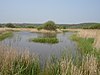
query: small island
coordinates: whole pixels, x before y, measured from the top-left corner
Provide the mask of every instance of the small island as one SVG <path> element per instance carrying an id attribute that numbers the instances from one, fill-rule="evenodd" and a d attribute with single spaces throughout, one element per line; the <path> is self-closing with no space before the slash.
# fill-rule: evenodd
<path id="1" fill-rule="evenodd" d="M 33 38 L 31 39 L 33 42 L 44 43 L 54 44 L 59 42 L 59 40 L 55 37 L 36 37 L 38 38 Z M 56 32 L 57 27 L 53 21 L 49 21 L 45 23 L 40 27 L 43 29 L 51 31 L 55 31 Z"/>

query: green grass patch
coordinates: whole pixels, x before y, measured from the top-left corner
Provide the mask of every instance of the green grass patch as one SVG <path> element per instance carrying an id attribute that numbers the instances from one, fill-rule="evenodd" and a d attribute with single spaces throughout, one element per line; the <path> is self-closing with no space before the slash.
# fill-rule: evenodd
<path id="1" fill-rule="evenodd" d="M 81 52 L 87 54 L 92 53 L 94 49 L 92 43 L 93 45 L 94 39 L 95 38 L 84 38 L 78 37 L 78 36 L 74 34 L 74 35 L 71 36 L 71 39 L 74 41 L 76 41 L 79 47 L 79 50 L 83 51 Z"/>
<path id="2" fill-rule="evenodd" d="M 77 42 L 78 46 L 79 49 L 77 50 L 81 50 L 79 51 L 83 54 L 81 55 L 88 55 L 86 54 L 90 55 L 94 55 L 98 60 L 100 63 L 100 48 L 98 51 L 97 49 L 93 47 L 94 38 L 85 38 L 79 37 L 75 34 L 71 36 L 71 38 L 72 40 Z"/>
<path id="3" fill-rule="evenodd" d="M 13 34 L 13 33 L 9 31 L 10 32 L 5 32 L 1 34 L 0 35 L 0 41 L 1 41 L 7 38 L 7 37 L 11 37 Z"/>
<path id="4" fill-rule="evenodd" d="M 46 43 L 54 44 L 59 42 L 60 41 L 56 38 L 36 38 L 32 39 L 33 42 Z"/>

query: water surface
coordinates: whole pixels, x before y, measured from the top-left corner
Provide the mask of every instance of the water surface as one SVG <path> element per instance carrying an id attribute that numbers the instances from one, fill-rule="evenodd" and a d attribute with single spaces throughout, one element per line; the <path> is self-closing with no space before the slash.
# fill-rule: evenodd
<path id="1" fill-rule="evenodd" d="M 0 42 L 1 45 L 3 45 L 11 47 L 16 49 L 20 51 L 28 50 L 32 53 L 38 54 L 40 56 L 41 60 L 44 60 L 51 56 L 52 54 L 57 56 L 58 58 L 60 55 L 61 51 L 66 51 L 66 55 L 67 54 L 71 53 L 74 57 L 78 51 L 77 50 L 77 46 L 75 42 L 69 39 L 70 37 L 73 33 L 71 32 L 62 33 L 52 34 L 47 33 L 49 34 L 37 33 L 35 33 L 22 31 L 20 32 L 14 32 L 14 33 L 13 37 L 8 38 Z M 59 39 L 59 43 L 53 44 L 51 44 L 45 43 L 46 44 L 42 43 L 37 43 L 30 41 L 28 41 L 32 38 L 36 38 L 38 37 L 57 37 Z"/>

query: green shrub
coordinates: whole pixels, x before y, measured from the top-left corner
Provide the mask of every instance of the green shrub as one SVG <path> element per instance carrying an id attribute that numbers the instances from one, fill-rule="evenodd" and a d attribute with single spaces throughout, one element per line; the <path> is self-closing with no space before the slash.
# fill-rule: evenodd
<path id="1" fill-rule="evenodd" d="M 0 25 L 1 28 L 3 26 L 1 25 Z"/>
<path id="2" fill-rule="evenodd" d="M 89 29 L 100 29 L 100 24 L 98 24 L 96 25 L 90 26 Z"/>
<path id="3" fill-rule="evenodd" d="M 66 29 L 66 26 L 59 26 L 60 29 Z"/>
<path id="4" fill-rule="evenodd" d="M 100 29 L 100 24 L 95 24 L 93 25 L 81 27 L 84 29 Z"/>
<path id="5" fill-rule="evenodd" d="M 10 23 L 6 24 L 6 27 L 11 28 L 15 28 L 15 25 L 11 24 L 13 23 Z"/>
<path id="6" fill-rule="evenodd" d="M 37 30 L 40 30 L 44 28 L 42 26 L 39 26 L 38 25 Z"/>
<path id="7" fill-rule="evenodd" d="M 47 30 L 56 30 L 57 28 L 57 27 L 53 21 L 49 21 L 45 23 L 44 24 L 43 28 Z"/>
<path id="8" fill-rule="evenodd" d="M 34 28 L 36 27 L 29 25 L 31 26 L 27 26 L 26 28 Z"/>

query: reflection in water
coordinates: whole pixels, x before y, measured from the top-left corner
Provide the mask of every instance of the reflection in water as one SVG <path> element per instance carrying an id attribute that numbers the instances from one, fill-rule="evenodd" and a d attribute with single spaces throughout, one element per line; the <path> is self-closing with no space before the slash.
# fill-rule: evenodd
<path id="1" fill-rule="evenodd" d="M 56 38 L 57 36 L 57 34 L 55 33 L 39 33 L 38 35 L 39 39 L 40 37 L 43 38 Z"/>

